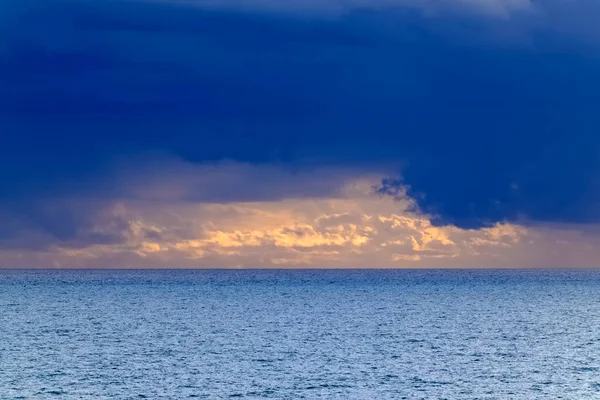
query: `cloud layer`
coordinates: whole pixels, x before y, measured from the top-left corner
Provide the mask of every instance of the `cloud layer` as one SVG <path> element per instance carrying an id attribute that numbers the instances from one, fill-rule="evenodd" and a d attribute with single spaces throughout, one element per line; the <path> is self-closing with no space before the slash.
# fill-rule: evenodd
<path id="1" fill-rule="evenodd" d="M 64 208 L 57 215 L 58 204 L 47 204 L 34 221 L 50 221 L 45 225 L 14 225 L 9 237 L 0 238 L 0 267 L 9 268 L 429 268 L 594 267 L 599 256 L 598 237 L 591 235 L 583 235 L 573 227 L 530 228 L 508 223 L 498 223 L 488 228 L 464 229 L 453 226 L 439 227 L 432 224 L 429 216 L 416 212 L 412 198 L 399 196 L 395 199 L 373 195 L 374 186 L 381 180 L 375 176 L 338 179 L 336 190 L 329 195 L 290 197 L 274 200 L 228 202 L 224 203 L 172 197 L 146 198 L 125 197 L 108 203 L 91 202 L 86 204 L 82 199 L 61 200 Z M 216 166 L 203 171 L 208 182 L 222 172 Z M 243 171 L 252 167 L 241 165 L 228 165 L 224 169 Z M 303 185 L 303 177 L 286 176 L 291 183 Z M 54 225 L 59 227 L 70 226 L 68 232 L 52 229 Z M 12 215 L 14 220 L 20 221 L 19 215 Z M 63 224 L 51 218 L 62 218 Z"/>
<path id="2" fill-rule="evenodd" d="M 24 1 L 0 5 L 0 128 L 2 134 L 0 180 L 0 240 L 12 256 L 26 250 L 45 252 L 51 247 L 82 252 L 105 251 L 152 260 L 165 252 L 181 255 L 185 241 L 198 241 L 194 251 L 210 255 L 216 239 L 239 237 L 245 250 L 278 249 L 267 259 L 288 260 L 281 241 L 339 241 L 359 252 L 376 242 L 387 249 L 368 254 L 387 254 L 380 260 L 436 260 L 415 250 L 434 245 L 447 250 L 454 246 L 423 242 L 421 234 L 375 239 L 363 229 L 385 232 L 380 217 L 392 225 L 407 209 L 365 213 L 370 219 L 355 218 L 336 236 L 317 223 L 318 214 L 268 229 L 232 226 L 154 242 L 141 240 L 132 226 L 160 226 L 146 220 L 181 212 L 181 204 L 214 205 L 265 203 L 264 213 L 283 200 L 335 199 L 346 182 L 370 176 L 389 177 L 378 185 L 393 206 L 393 196 L 407 193 L 428 225 L 415 222 L 421 231 L 444 229 L 447 239 L 466 252 L 455 232 L 481 234 L 487 229 L 518 224 L 538 232 L 556 224 L 589 231 L 600 221 L 600 124 L 599 33 L 594 18 L 600 11 L 597 1 L 453 1 L 245 2 L 101 1 Z M 137 220 L 130 213 L 136 203 L 155 204 L 150 216 Z M 388 253 L 386 242 L 399 242 L 412 251 Z M 217 218 L 189 216 L 197 224 Z M 360 247 L 351 244 L 360 237 L 370 239 Z M 478 243 L 487 243 L 485 235 L 472 237 Z M 115 204 L 122 204 L 125 211 L 113 212 Z M 340 209 L 324 215 L 347 213 Z"/>

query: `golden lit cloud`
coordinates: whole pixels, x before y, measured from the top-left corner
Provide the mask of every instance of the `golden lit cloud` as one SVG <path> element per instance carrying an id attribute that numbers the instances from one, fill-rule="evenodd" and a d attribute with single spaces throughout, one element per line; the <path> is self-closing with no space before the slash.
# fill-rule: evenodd
<path id="1" fill-rule="evenodd" d="M 434 226 L 427 216 L 412 212 L 412 202 L 409 198 L 397 200 L 373 195 L 372 188 L 375 180 L 359 179 L 345 184 L 335 197 L 294 198 L 274 201 L 220 203 L 180 201 L 155 202 L 139 201 L 119 202 L 105 212 L 102 219 L 85 231 L 86 237 L 98 237 L 103 239 L 96 243 L 71 245 L 59 242 L 44 250 L 28 251 L 4 250 L 1 257 L 15 267 L 33 265 L 44 267 L 145 268 L 416 268 L 547 266 L 558 266 L 569 263 L 589 264 L 599 255 L 595 246 L 572 230 L 530 229 L 511 224 L 501 224 L 476 230 Z M 577 253 L 560 251 L 565 242 L 570 249 L 577 248 Z"/>

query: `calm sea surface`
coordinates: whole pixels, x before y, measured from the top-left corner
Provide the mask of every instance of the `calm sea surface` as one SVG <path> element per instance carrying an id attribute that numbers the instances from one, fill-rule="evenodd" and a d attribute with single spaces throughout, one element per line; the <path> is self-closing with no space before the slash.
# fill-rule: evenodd
<path id="1" fill-rule="evenodd" d="M 0 399 L 184 399 L 189 398 L 374 399 L 600 399 L 600 272 L 596 271 L 477 271 L 0 271 Z"/>

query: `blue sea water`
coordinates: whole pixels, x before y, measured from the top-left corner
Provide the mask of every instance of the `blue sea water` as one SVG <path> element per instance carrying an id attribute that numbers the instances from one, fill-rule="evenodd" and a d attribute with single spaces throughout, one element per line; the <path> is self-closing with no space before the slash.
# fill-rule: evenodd
<path id="1" fill-rule="evenodd" d="M 0 399 L 184 399 L 188 398 L 303 399 L 600 399 L 600 271 L 451 270 L 447 271 L 368 270 L 336 271 L 212 271 L 0 271 Z"/>

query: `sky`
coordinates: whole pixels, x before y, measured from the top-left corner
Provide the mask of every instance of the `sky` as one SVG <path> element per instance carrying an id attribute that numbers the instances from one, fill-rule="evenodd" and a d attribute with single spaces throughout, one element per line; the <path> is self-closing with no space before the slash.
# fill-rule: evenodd
<path id="1" fill-rule="evenodd" d="M 0 268 L 591 268 L 600 266 L 600 29 L 600 3 L 592 0 L 23 0 L 0 3 Z"/>

